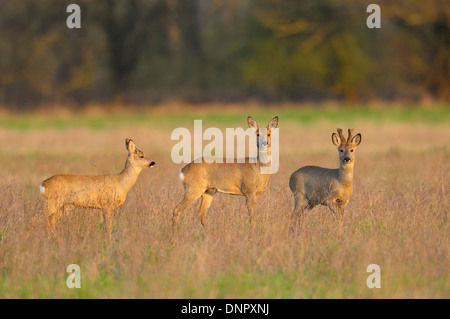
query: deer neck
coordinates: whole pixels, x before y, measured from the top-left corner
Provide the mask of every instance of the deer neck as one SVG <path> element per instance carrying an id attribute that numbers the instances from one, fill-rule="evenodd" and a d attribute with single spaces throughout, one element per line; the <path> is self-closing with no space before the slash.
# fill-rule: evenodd
<path id="1" fill-rule="evenodd" d="M 353 178 L 353 165 L 342 165 L 341 163 L 339 170 L 339 181 L 341 185 L 345 188 L 352 188 Z"/>
<path id="2" fill-rule="evenodd" d="M 265 154 L 263 152 L 263 156 L 260 156 L 260 153 L 258 148 L 257 165 L 259 171 L 261 175 L 267 175 L 267 179 L 270 175 L 270 174 L 272 163 L 272 157 L 270 152 Z"/>
<path id="3" fill-rule="evenodd" d="M 137 168 L 131 165 L 131 164 L 127 159 L 124 169 L 118 175 L 119 179 L 119 183 L 121 187 L 124 191 L 128 193 L 128 192 L 132 187 L 135 183 L 141 170 L 140 168 Z"/>

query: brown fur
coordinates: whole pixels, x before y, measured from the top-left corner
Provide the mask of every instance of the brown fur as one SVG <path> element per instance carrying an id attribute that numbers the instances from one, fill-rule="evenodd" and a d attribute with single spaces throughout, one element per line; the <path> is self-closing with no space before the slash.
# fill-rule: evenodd
<path id="1" fill-rule="evenodd" d="M 261 167 L 264 165 L 271 165 L 261 163 L 258 151 L 258 161 L 252 164 L 247 157 L 244 163 L 208 163 L 203 160 L 199 163 L 192 162 L 184 167 L 181 171 L 185 193 L 183 200 L 174 208 L 172 223 L 174 229 L 180 217 L 181 213 L 201 196 L 202 200 L 198 215 L 203 226 L 207 227 L 207 212 L 210 205 L 216 192 L 228 194 L 245 196 L 250 220 L 252 221 L 258 198 L 265 190 L 269 180 L 269 174 L 261 174 Z M 270 154 L 271 139 L 270 135 L 271 129 L 278 127 L 278 117 L 274 117 L 268 124 L 265 139 L 267 139 L 267 154 Z M 259 128 L 255 120 L 249 116 L 247 120 L 249 127 L 254 129 L 257 136 L 259 147 Z"/>
<path id="2" fill-rule="evenodd" d="M 311 209 L 318 205 L 323 205 L 328 207 L 333 213 L 337 213 L 341 222 L 345 207 L 352 196 L 353 190 L 353 170 L 355 158 L 355 150 L 361 141 L 360 133 L 353 137 L 353 129 L 348 130 L 349 135 L 346 140 L 341 129 L 337 129 L 339 135 L 332 133 L 332 141 L 338 149 L 340 166 L 339 169 L 330 169 L 314 166 L 306 166 L 299 169 L 290 176 L 289 185 L 291 190 L 294 195 L 294 208 L 293 215 L 295 216 L 307 209 Z"/>
<path id="3" fill-rule="evenodd" d="M 44 197 L 45 202 L 43 211 L 33 219 L 31 228 L 32 230 L 35 221 L 42 215 L 47 215 L 47 225 L 52 235 L 55 236 L 55 226 L 57 219 L 61 216 L 65 206 L 71 205 L 80 207 L 102 209 L 107 233 L 110 238 L 111 234 L 111 214 L 112 210 L 120 206 L 125 202 L 127 194 L 135 183 L 141 170 L 144 168 L 153 166 L 155 163 L 145 156 L 141 150 L 139 150 L 131 139 L 126 139 L 126 147 L 128 154 L 124 169 L 119 174 L 103 175 L 81 175 L 63 174 L 55 175 L 45 180 L 41 184 L 41 192 Z"/>

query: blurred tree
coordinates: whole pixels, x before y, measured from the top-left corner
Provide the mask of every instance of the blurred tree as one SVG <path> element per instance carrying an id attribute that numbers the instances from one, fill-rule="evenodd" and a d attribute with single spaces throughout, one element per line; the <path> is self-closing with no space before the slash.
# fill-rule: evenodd
<path id="1" fill-rule="evenodd" d="M 365 37 L 365 7 L 357 0 L 329 1 L 320 0 L 314 1 L 303 1 L 287 0 L 283 1 L 263 0 L 254 3 L 253 11 L 260 24 L 267 30 L 253 40 L 254 59 L 244 66 L 244 75 L 250 83 L 279 95 L 291 97 L 336 97 L 343 96 L 347 102 L 353 102 L 365 95 L 366 89 L 371 84 L 369 75 L 373 65 L 369 43 Z"/>
<path id="2" fill-rule="evenodd" d="M 7 104 L 14 100 L 16 107 L 23 108 L 44 102 L 53 104 L 65 102 L 69 99 L 79 100 L 81 92 L 88 92 L 92 86 L 97 72 L 92 53 L 97 49 L 94 43 L 87 40 L 87 32 L 83 29 L 74 32 L 66 27 L 66 9 L 67 3 L 48 0 L 37 1 L 25 0 L 18 3 L 14 1 L 5 0 L 0 2 L 0 31 L 1 35 L 0 42 L 0 94 L 3 98 L 3 103 Z"/>
<path id="3" fill-rule="evenodd" d="M 185 1 L 167 0 L 167 7 L 169 17 L 167 27 L 170 35 L 171 57 L 175 69 L 171 68 L 175 74 L 176 82 L 183 83 L 183 92 L 190 92 L 204 89 L 207 84 L 204 78 L 203 69 L 201 64 L 204 57 L 203 52 L 200 25 L 200 12 L 198 0 Z"/>
<path id="4" fill-rule="evenodd" d="M 162 1 L 154 0 L 105 0 L 98 3 L 98 18 L 105 34 L 109 56 L 114 90 L 116 99 L 120 102 L 126 102 L 128 93 L 130 77 L 136 67 L 148 36 L 149 30 L 149 25 L 159 12 L 159 6 Z"/>
<path id="5" fill-rule="evenodd" d="M 380 3 L 383 9 L 383 14 L 385 18 L 392 19 L 399 28 L 401 36 L 395 39 L 401 43 L 401 50 L 399 45 L 396 46 L 397 51 L 405 61 L 405 68 L 400 71 L 406 76 L 402 80 L 410 82 L 419 82 L 430 96 L 449 102 L 450 100 L 450 2 L 438 0 L 420 1 L 415 0 L 387 1 L 385 0 Z"/>
<path id="6" fill-rule="evenodd" d="M 450 101 L 450 2 L 437 0 L 424 1 L 410 0 L 391 1 L 379 0 L 382 19 L 382 29 L 368 29 L 366 25 L 366 8 L 370 1 L 346 0 L 108 0 L 101 1 L 78 0 L 81 10 L 81 29 L 67 29 L 66 24 L 66 8 L 71 0 L 0 0 L 0 104 L 13 105 L 22 108 L 47 103 L 57 104 L 72 103 L 80 105 L 93 101 L 148 102 L 171 98 L 199 101 L 248 98 L 317 100 L 338 99 L 351 103 L 372 98 L 417 100 L 425 96 L 445 101 Z"/>

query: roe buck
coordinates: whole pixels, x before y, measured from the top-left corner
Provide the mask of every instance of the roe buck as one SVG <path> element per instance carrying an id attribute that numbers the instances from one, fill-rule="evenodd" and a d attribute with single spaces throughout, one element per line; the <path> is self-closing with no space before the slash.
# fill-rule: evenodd
<path id="1" fill-rule="evenodd" d="M 70 205 L 88 208 L 102 209 L 106 230 L 110 239 L 111 235 L 111 216 L 112 210 L 120 206 L 125 202 L 127 194 L 135 183 L 139 174 L 143 168 L 155 166 L 155 163 L 145 156 L 141 150 L 137 148 L 133 140 L 127 138 L 125 143 L 128 154 L 124 168 L 119 174 L 103 175 L 75 175 L 63 174 L 55 175 L 43 181 L 40 185 L 40 191 L 45 199 L 44 208 L 40 215 L 35 216 L 31 224 L 31 230 L 36 219 L 43 215 L 48 216 L 47 225 L 54 238 L 55 236 L 55 226 L 57 219 L 61 216 L 65 206 Z"/>
<path id="2" fill-rule="evenodd" d="M 271 167 L 271 130 L 278 127 L 278 117 L 274 117 L 268 124 L 267 128 L 260 130 L 257 123 L 252 117 L 248 116 L 247 120 L 248 126 L 254 130 L 257 138 L 258 155 L 257 160 L 246 157 L 242 163 L 234 161 L 231 163 L 219 163 L 213 162 L 208 163 L 202 158 L 201 162 L 193 161 L 180 170 L 180 178 L 186 191 L 183 199 L 176 207 L 173 212 L 172 229 L 175 230 L 178 221 L 181 213 L 200 197 L 202 198 L 198 216 L 203 226 L 207 227 L 207 211 L 213 199 L 213 195 L 218 192 L 228 194 L 245 196 L 251 223 L 257 203 L 257 199 L 265 190 L 269 180 L 269 174 L 262 173 L 263 170 Z M 260 153 L 267 158 L 267 163 L 263 163 L 260 157 Z"/>
<path id="3" fill-rule="evenodd" d="M 328 207 L 333 213 L 338 215 L 339 222 L 342 223 L 344 208 L 352 196 L 353 170 L 355 158 L 355 148 L 361 143 L 361 134 L 353 135 L 353 129 L 348 129 L 348 137 L 346 140 L 341 129 L 337 129 L 339 135 L 332 133 L 332 142 L 338 148 L 340 166 L 339 169 L 330 169 L 314 166 L 304 166 L 293 173 L 290 177 L 289 185 L 294 197 L 295 204 L 293 214 L 293 218 L 301 212 L 302 214 L 305 209 L 311 209 L 318 205 L 323 205 Z"/>

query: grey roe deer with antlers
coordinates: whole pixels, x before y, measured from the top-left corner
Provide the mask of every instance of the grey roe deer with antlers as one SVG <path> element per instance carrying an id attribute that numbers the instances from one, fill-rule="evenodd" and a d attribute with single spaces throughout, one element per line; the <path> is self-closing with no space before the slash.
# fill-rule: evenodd
<path id="1" fill-rule="evenodd" d="M 339 155 L 339 161 L 340 165 L 339 169 L 330 169 L 314 166 L 305 166 L 297 170 L 290 176 L 289 185 L 294 197 L 294 206 L 293 217 L 297 216 L 306 209 L 311 209 L 318 205 L 322 205 L 326 206 L 334 213 L 338 215 L 341 224 L 344 208 L 352 196 L 353 188 L 353 173 L 355 158 L 355 149 L 361 142 L 361 134 L 353 135 L 353 129 L 348 129 L 348 137 L 346 140 L 341 129 L 337 129 L 339 135 L 332 133 L 332 142 L 337 148 Z"/>
<path id="2" fill-rule="evenodd" d="M 80 207 L 102 209 L 107 233 L 109 238 L 111 237 L 111 216 L 112 210 L 120 206 L 125 202 L 127 194 L 135 183 L 142 169 L 154 166 L 155 162 L 151 161 L 141 150 L 137 148 L 133 140 L 127 138 L 125 142 L 128 153 L 124 169 L 119 174 L 103 175 L 81 175 L 63 174 L 55 175 L 43 181 L 40 185 L 40 191 L 45 200 L 43 211 L 32 220 L 30 232 L 36 220 L 42 215 L 47 215 L 47 225 L 54 238 L 55 236 L 55 226 L 57 219 L 61 216 L 65 206 L 71 205 Z"/>
<path id="3" fill-rule="evenodd" d="M 257 138 L 258 154 L 257 160 L 253 161 L 248 158 L 242 163 L 237 162 L 229 163 L 219 163 L 215 162 L 209 163 L 203 160 L 199 162 L 194 161 L 184 167 L 180 172 L 180 178 L 185 189 L 185 194 L 183 199 L 176 207 L 173 212 L 172 229 L 175 230 L 178 221 L 182 212 L 200 197 L 202 198 L 198 216 L 203 226 L 207 227 L 207 212 L 213 199 L 214 194 L 218 192 L 228 194 L 245 196 L 250 220 L 252 222 L 258 198 L 266 189 L 269 179 L 269 174 L 262 173 L 266 167 L 270 167 L 271 163 L 270 159 L 271 153 L 271 130 L 278 127 L 278 117 L 274 117 L 268 124 L 266 129 L 260 130 L 257 123 L 252 117 L 248 116 L 247 120 L 248 126 L 254 130 Z M 268 156 L 269 161 L 261 161 L 260 153 Z"/>

